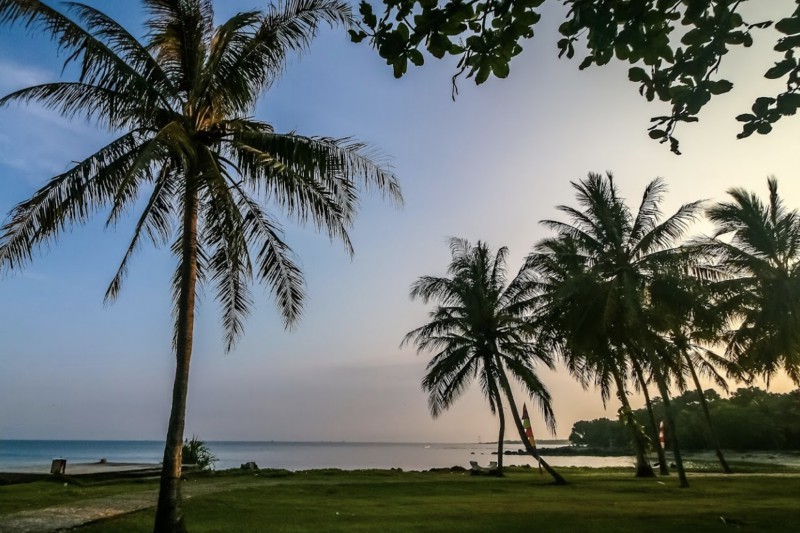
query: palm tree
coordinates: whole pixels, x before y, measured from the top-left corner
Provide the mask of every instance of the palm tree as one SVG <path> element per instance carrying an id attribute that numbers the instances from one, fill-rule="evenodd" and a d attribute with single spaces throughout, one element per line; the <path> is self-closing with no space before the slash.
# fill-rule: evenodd
<path id="1" fill-rule="evenodd" d="M 250 118 L 258 99 L 282 71 L 288 54 L 305 50 L 321 24 L 351 24 L 350 7 L 338 0 L 289 0 L 280 6 L 237 14 L 215 27 L 212 0 L 142 0 L 148 15 L 146 42 L 141 42 L 108 16 L 89 6 L 69 3 L 67 15 L 37 0 L 0 0 L 0 23 L 22 25 L 50 36 L 79 68 L 79 79 L 24 88 L 0 99 L 1 103 L 38 101 L 68 117 L 84 116 L 118 135 L 111 143 L 50 181 L 27 200 L 16 206 L 0 232 L 0 269 L 22 267 L 40 245 L 51 242 L 68 226 L 88 220 L 97 210 L 108 209 L 108 224 L 112 225 L 143 196 L 147 198 L 128 248 L 105 296 L 112 301 L 120 291 L 130 258 L 146 238 L 157 244 L 170 243 L 177 260 L 173 286 L 176 370 L 155 525 L 155 531 L 184 531 L 180 486 L 181 458 L 197 289 L 211 284 L 221 307 L 226 346 L 229 351 L 242 333 L 245 318 L 253 303 L 248 287 L 254 279 L 269 286 L 287 328 L 298 321 L 304 299 L 304 282 L 276 215 L 284 214 L 300 224 L 310 222 L 352 251 L 347 232 L 356 211 L 359 185 L 376 189 L 400 202 L 400 190 L 393 174 L 364 154 L 363 145 L 349 140 L 276 133 L 270 125 Z"/>
<path id="2" fill-rule="evenodd" d="M 536 351 L 531 341 L 531 327 L 528 319 L 529 279 L 524 270 L 507 283 L 506 264 L 507 250 L 504 246 L 495 254 L 480 240 L 475 246 L 463 239 L 451 238 L 450 242 L 451 260 L 447 277 L 422 276 L 411 286 L 410 298 L 439 304 L 430 314 L 430 322 L 408 333 L 401 344 L 414 343 L 418 352 L 437 351 L 429 363 L 421 386 L 428 394 L 429 407 L 433 417 L 437 417 L 457 400 L 474 379 L 478 381 L 492 413 L 499 415 L 500 427 L 498 442 L 498 470 L 502 475 L 503 447 L 505 424 L 503 400 L 507 400 L 520 437 L 528 452 L 535 456 L 558 484 L 565 480 L 543 460 L 529 442 L 515 403 L 507 374 L 512 375 L 539 407 L 549 428 L 554 432 L 555 422 L 549 393 L 536 374 L 534 364 L 539 361 L 551 368 L 553 362 L 546 354 Z"/>
<path id="3" fill-rule="evenodd" d="M 718 371 L 717 367 L 731 368 L 731 363 L 710 350 L 695 344 L 690 344 L 683 352 L 686 366 L 692 379 L 692 383 L 698 394 L 701 407 L 708 426 L 712 444 L 724 473 L 729 474 L 733 472 L 722 451 L 714 426 L 705 392 L 699 378 L 701 373 L 714 381 L 715 385 L 727 393 L 729 389 L 726 380 Z M 688 390 L 686 386 L 682 385 L 680 390 Z M 736 372 L 730 369 L 729 373 Z"/>
<path id="4" fill-rule="evenodd" d="M 700 402 L 710 433 L 710 439 L 724 473 L 732 473 L 718 442 L 705 393 L 699 379 L 700 374 L 711 379 L 724 391 L 728 390 L 727 382 L 718 369 L 723 369 L 728 376 L 741 377 L 741 373 L 737 365 L 717 354 L 706 346 L 716 344 L 725 326 L 726 318 L 715 309 L 716 292 L 713 282 L 720 280 L 720 269 L 713 265 L 703 247 L 693 245 L 685 248 L 691 254 L 696 255 L 691 274 L 682 268 L 675 269 L 671 276 L 662 276 L 654 283 L 650 290 L 659 304 L 651 319 L 657 329 L 661 331 L 664 339 L 675 353 L 669 359 L 673 364 L 669 369 L 678 388 L 684 393 L 692 385 L 699 395 Z M 688 384 L 686 378 L 687 373 L 693 385 Z M 648 402 L 648 409 L 652 416 L 652 409 Z"/>
<path id="5" fill-rule="evenodd" d="M 636 459 L 636 477 L 653 477 L 653 469 L 647 457 L 647 438 L 636 421 L 628 397 L 629 393 L 625 378 L 628 364 L 624 355 L 609 342 L 605 324 L 595 318 L 604 314 L 607 287 L 591 268 L 591 259 L 580 251 L 578 242 L 569 235 L 564 234 L 540 241 L 528 257 L 526 266 L 530 268 L 536 279 L 535 327 L 540 351 L 559 354 L 568 370 L 579 382 L 584 389 L 594 386 L 600 390 L 602 402 L 605 407 L 614 389 L 621 406 L 618 413 L 620 420 L 630 431 Z"/>
<path id="6" fill-rule="evenodd" d="M 785 207 L 778 193 L 777 180 L 773 177 L 768 179 L 769 199 L 766 205 L 753 193 L 737 188 L 729 190 L 730 201 L 716 204 L 707 210 L 707 216 L 717 226 L 714 235 L 704 241 L 706 249 L 717 257 L 720 266 L 730 277 L 717 284 L 722 294 L 718 311 L 729 318 L 734 326 L 725 336 L 727 355 L 753 374 L 761 374 L 768 379 L 782 368 L 795 383 L 800 385 L 800 213 Z"/>
<path id="7" fill-rule="evenodd" d="M 659 474 L 663 476 L 669 475 L 669 468 L 667 462 L 665 451 L 660 442 L 660 427 L 655 417 L 652 402 L 648 388 L 648 381 L 641 366 L 638 361 L 632 360 L 632 374 L 635 389 L 643 394 L 645 401 L 645 406 L 650 424 L 650 441 L 655 449 L 657 454 L 658 460 Z"/>
<path id="8" fill-rule="evenodd" d="M 551 291 L 566 283 L 553 294 L 557 299 L 547 295 L 539 323 L 544 330 L 554 330 L 546 336 L 552 339 L 557 331 L 566 335 L 565 347 L 581 355 L 593 352 L 595 359 L 610 357 L 618 361 L 608 365 L 612 369 L 620 369 L 620 359 L 648 364 L 658 386 L 666 408 L 668 429 L 673 438 L 674 450 L 681 486 L 688 486 L 677 441 L 669 398 L 667 371 L 672 351 L 665 349 L 663 340 L 651 322 L 658 309 L 657 295 L 650 290 L 659 278 L 673 275 L 677 268 L 690 262 L 692 256 L 675 244 L 698 213 L 700 202 L 682 205 L 675 213 L 661 222 L 660 204 L 666 189 L 662 179 L 653 180 L 645 189 L 638 211 L 634 214 L 621 197 L 611 175 L 589 174 L 587 178 L 573 184 L 581 209 L 565 206 L 557 207 L 570 218 L 570 222 L 546 220 L 542 223 L 557 233 L 556 239 L 566 243 L 555 247 L 548 244 L 533 250 L 527 264 L 546 278 L 548 271 L 542 271 L 538 265 L 544 262 L 559 262 L 561 252 L 565 263 L 580 265 L 584 273 L 577 283 L 568 275 L 545 281 L 545 289 Z M 585 330 L 574 329 L 578 319 L 585 325 Z M 558 311 L 560 306 L 570 310 L 566 317 Z M 617 384 L 622 398 L 624 385 L 620 379 Z M 555 257 L 541 257 L 549 253 L 555 253 Z"/>

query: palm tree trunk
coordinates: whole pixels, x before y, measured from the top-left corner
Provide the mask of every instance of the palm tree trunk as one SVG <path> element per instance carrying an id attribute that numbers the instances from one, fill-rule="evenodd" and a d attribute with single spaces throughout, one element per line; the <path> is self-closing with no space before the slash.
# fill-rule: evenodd
<path id="1" fill-rule="evenodd" d="M 650 397 L 644 377 L 641 368 L 637 362 L 633 360 L 633 368 L 639 382 L 645 398 L 646 407 L 651 424 L 651 435 L 657 452 L 659 463 L 659 474 L 665 476 L 669 476 L 669 470 L 664 450 L 660 443 L 659 434 L 659 427 L 655 418 Z"/>
<path id="2" fill-rule="evenodd" d="M 505 430 L 505 417 L 501 398 L 498 392 L 495 392 L 496 398 L 496 402 L 500 424 L 498 441 L 497 476 L 503 476 L 503 460 L 504 456 L 503 453 Z"/>
<path id="3" fill-rule="evenodd" d="M 661 394 L 664 405 L 667 428 L 672 444 L 673 452 L 678 473 L 681 488 L 688 488 L 689 485 L 684 468 L 676 431 L 676 426 L 672 409 L 669 392 L 666 382 L 657 365 L 657 361 L 652 361 L 651 357 L 651 362 L 653 365 L 653 374 Z"/>
<path id="4" fill-rule="evenodd" d="M 566 480 L 543 459 L 541 457 L 535 447 L 529 442 L 517 408 L 513 396 L 508 380 L 504 372 L 500 372 L 500 377 L 501 385 L 508 400 L 514 422 L 526 451 L 533 456 L 554 480 L 556 484 L 560 485 L 567 484 Z"/>
<path id="5" fill-rule="evenodd" d="M 180 483 L 182 459 L 181 455 L 183 442 L 190 362 L 192 349 L 195 301 L 195 290 L 197 278 L 197 239 L 198 199 L 196 191 L 189 190 L 186 194 L 184 209 L 182 242 L 181 249 L 180 283 L 175 347 L 176 353 L 176 372 L 174 380 L 171 410 L 165 446 L 159 493 L 154 529 L 154 533 L 182 533 L 186 531 L 182 506 L 181 487 Z"/>
<path id="6" fill-rule="evenodd" d="M 636 477 L 655 477 L 655 473 L 647 457 L 646 448 L 641 433 L 637 428 L 634 420 L 630 419 L 624 422 L 630 429 L 636 457 Z M 617 395 L 622 405 L 623 413 L 628 417 L 632 417 L 632 410 L 628 400 L 625 385 L 618 371 L 614 370 L 612 373 L 617 386 Z"/>
<path id="7" fill-rule="evenodd" d="M 709 427 L 712 443 L 714 445 L 715 451 L 724 473 L 729 474 L 733 473 L 723 454 L 718 441 L 706 399 L 700 382 L 694 367 L 688 354 L 685 354 L 686 361 L 689 368 L 695 385 L 700 397 L 700 402 Z"/>

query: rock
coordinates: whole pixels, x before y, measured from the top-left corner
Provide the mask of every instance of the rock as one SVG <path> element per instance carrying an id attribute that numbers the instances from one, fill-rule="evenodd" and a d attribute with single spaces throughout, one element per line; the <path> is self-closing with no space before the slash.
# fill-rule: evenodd
<path id="1" fill-rule="evenodd" d="M 240 468 L 243 470 L 252 470 L 256 471 L 260 469 L 259 468 L 256 463 L 251 461 L 246 463 L 241 464 Z"/>

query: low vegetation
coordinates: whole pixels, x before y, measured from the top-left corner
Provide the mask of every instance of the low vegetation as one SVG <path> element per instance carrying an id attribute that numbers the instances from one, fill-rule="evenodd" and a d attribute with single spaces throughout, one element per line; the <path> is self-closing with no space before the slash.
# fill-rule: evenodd
<path id="1" fill-rule="evenodd" d="M 182 464 L 187 465 L 192 464 L 197 466 L 201 470 L 208 470 L 213 468 L 217 460 L 216 456 L 212 452 L 204 441 L 200 440 L 197 436 L 193 435 L 192 439 L 185 439 L 182 449 Z"/>

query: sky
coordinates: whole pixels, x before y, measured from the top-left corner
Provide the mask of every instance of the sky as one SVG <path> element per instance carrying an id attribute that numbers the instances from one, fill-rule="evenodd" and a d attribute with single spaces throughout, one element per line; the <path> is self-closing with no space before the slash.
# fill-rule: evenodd
<path id="1" fill-rule="evenodd" d="M 365 196 L 351 235 L 356 251 L 354 258 L 311 228 L 287 225 L 287 236 L 306 275 L 308 297 L 302 321 L 293 331 L 285 331 L 265 288 L 254 289 L 257 305 L 236 348 L 226 355 L 212 291 L 200 293 L 185 431 L 206 440 L 465 442 L 496 439 L 497 423 L 476 386 L 439 418 L 432 420 L 420 384 L 429 356 L 399 345 L 405 333 L 425 322 L 429 308 L 408 298 L 409 285 L 420 275 L 444 275 L 449 259 L 447 240 L 451 235 L 510 248 L 510 270 L 516 270 L 537 241 L 549 235 L 539 220 L 560 217 L 554 206 L 575 204 L 571 183 L 593 172 L 611 171 L 624 196 L 634 205 L 648 182 L 662 176 L 669 186 L 665 213 L 695 199 L 722 200 L 730 187 L 744 187 L 766 196 L 766 177 L 775 175 L 787 204 L 800 208 L 800 120 L 783 119 L 771 134 L 737 141 L 735 116 L 746 111 L 757 96 L 776 94 L 782 88 L 760 76 L 779 56 L 770 49 L 771 34 L 725 59 L 721 72 L 736 84 L 733 91 L 710 102 L 697 124 L 679 129 L 683 155 L 676 156 L 647 137 L 648 120 L 666 109 L 643 100 L 619 63 L 578 72 L 577 61 L 557 60 L 557 27 L 563 14 L 557 10 L 546 11 L 534 38 L 513 62 L 510 77 L 478 86 L 462 79 L 457 100 L 451 101 L 450 80 L 456 62 L 429 60 L 399 80 L 368 44 L 351 44 L 343 30 L 322 30 L 306 55 L 291 59 L 282 78 L 262 98 L 254 116 L 283 131 L 365 140 L 391 164 L 403 188 L 405 207 L 397 208 L 377 197 Z M 135 258 L 119 299 L 106 307 L 102 298 L 128 243 L 134 217 L 106 229 L 102 214 L 92 222 L 64 233 L 56 244 L 43 249 L 26 268 L 0 280 L 0 439 L 164 439 L 174 369 L 170 285 L 174 264 L 168 249 L 144 248 Z M 0 218 L 54 175 L 102 146 L 110 134 L 80 120 L 70 121 L 34 105 L 12 105 L 0 110 Z M 4 27 L 0 31 L 0 93 L 68 76 L 51 41 Z M 602 405 L 598 390 L 583 390 L 561 367 L 539 371 L 552 396 L 560 438 L 567 438 L 574 421 L 616 416 L 616 404 Z M 141 36 L 143 20 L 139 2 L 88 0 Z M 216 1 L 218 20 L 259 5 L 255 0 Z M 781 0 L 758 6 L 765 19 L 787 13 L 792 1 Z M 549 436 L 544 423 L 535 416 L 532 425 L 538 438 Z M 778 393 L 793 388 L 780 376 L 770 384 Z M 698 223 L 693 233 L 709 231 L 708 223 Z"/>

